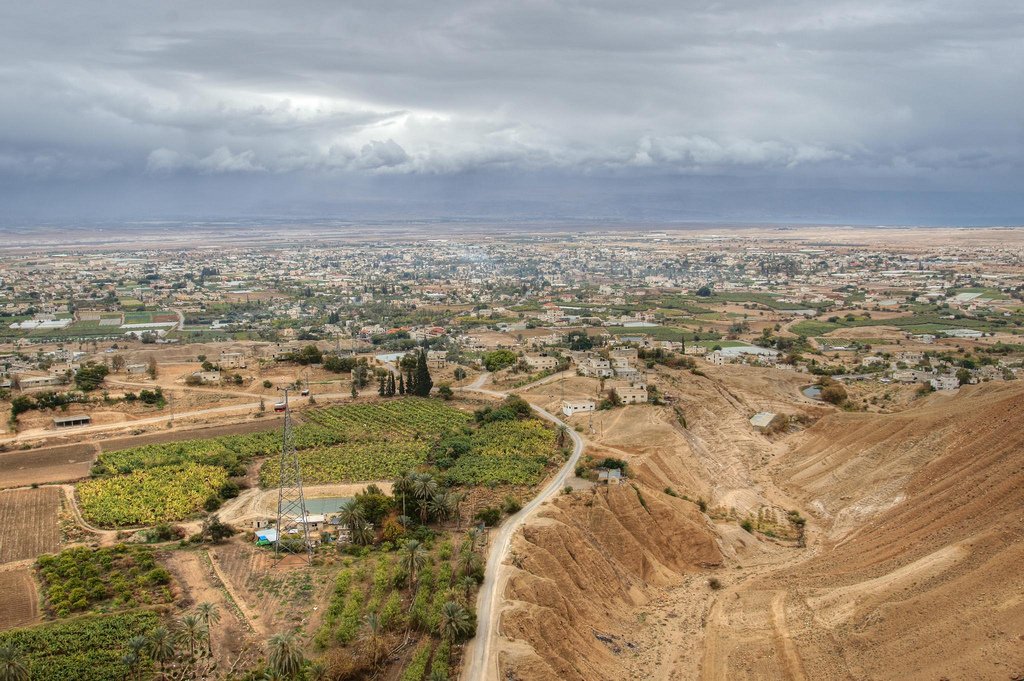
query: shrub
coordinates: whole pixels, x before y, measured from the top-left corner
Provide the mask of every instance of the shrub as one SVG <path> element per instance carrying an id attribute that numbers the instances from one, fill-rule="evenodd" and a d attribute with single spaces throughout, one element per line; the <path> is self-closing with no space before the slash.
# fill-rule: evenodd
<path id="1" fill-rule="evenodd" d="M 708 578 L 708 586 L 713 590 L 719 590 L 724 586 L 719 579 L 715 577 Z"/>
<path id="2" fill-rule="evenodd" d="M 848 399 L 848 395 L 844 387 L 836 383 L 833 383 L 822 388 L 820 395 L 821 399 L 832 404 L 837 405 L 844 403 Z"/>
<path id="3" fill-rule="evenodd" d="M 500 521 L 501 513 L 498 508 L 489 507 L 479 511 L 474 515 L 474 519 L 481 522 L 486 526 L 491 527 L 495 526 Z"/>

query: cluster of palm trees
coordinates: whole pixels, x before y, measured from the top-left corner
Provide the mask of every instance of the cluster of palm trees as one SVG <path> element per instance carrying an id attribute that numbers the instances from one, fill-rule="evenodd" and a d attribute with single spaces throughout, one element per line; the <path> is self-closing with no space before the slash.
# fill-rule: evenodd
<path id="1" fill-rule="evenodd" d="M 462 494 L 441 487 L 431 475 L 423 473 L 408 472 L 394 482 L 394 499 L 401 504 L 400 513 L 396 520 L 404 530 L 415 524 L 413 516 L 417 516 L 420 524 L 425 524 L 430 521 L 447 521 L 453 518 L 460 519 L 460 505 L 462 501 Z M 350 499 L 342 504 L 338 513 L 340 522 L 348 529 L 351 543 L 365 546 L 373 543 L 376 537 L 374 528 L 357 499 Z"/>
<path id="2" fill-rule="evenodd" d="M 216 669 L 216 664 L 213 660 L 211 628 L 221 620 L 216 604 L 205 602 L 199 604 L 194 611 L 184 615 L 173 623 L 170 627 L 162 625 L 155 627 L 147 636 L 137 635 L 127 642 L 127 652 L 120 659 L 128 670 L 128 678 L 132 680 L 143 678 L 146 659 L 157 665 L 159 678 L 167 680 L 201 678 Z"/>
<path id="3" fill-rule="evenodd" d="M 408 471 L 394 482 L 393 495 L 402 503 L 402 515 L 408 517 L 410 512 L 418 514 L 421 524 L 426 524 L 429 520 L 446 521 L 452 518 L 460 519 L 459 511 L 462 495 L 442 487 L 437 482 L 430 474 Z"/>

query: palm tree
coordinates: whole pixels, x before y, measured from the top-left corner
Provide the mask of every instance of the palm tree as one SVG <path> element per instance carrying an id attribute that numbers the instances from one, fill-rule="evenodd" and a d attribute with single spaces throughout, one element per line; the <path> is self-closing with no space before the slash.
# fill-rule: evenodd
<path id="1" fill-rule="evenodd" d="M 151 659 L 158 663 L 162 674 L 166 663 L 174 658 L 175 652 L 174 643 L 170 632 L 165 626 L 158 626 L 151 631 L 148 641 L 147 653 Z"/>
<path id="2" fill-rule="evenodd" d="M 402 564 L 407 570 L 410 576 L 410 583 L 415 585 L 417 570 L 423 566 L 426 560 L 426 551 L 422 544 L 417 540 L 411 539 L 406 542 L 402 559 Z"/>
<path id="3" fill-rule="evenodd" d="M 146 650 L 148 646 L 148 641 L 143 635 L 136 635 L 129 640 L 127 644 L 129 651 L 126 655 L 122 657 L 122 662 L 126 664 L 129 668 L 131 678 L 137 677 L 141 678 L 141 664 Z"/>
<path id="4" fill-rule="evenodd" d="M 295 631 L 275 634 L 268 642 L 268 660 L 271 668 L 279 674 L 283 679 L 296 679 L 301 672 L 305 661 L 302 652 L 301 645 L 296 639 Z"/>
<path id="5" fill-rule="evenodd" d="M 480 556 L 476 552 L 463 550 L 459 552 L 458 563 L 458 567 L 461 574 L 467 577 L 478 570 L 482 563 Z"/>
<path id="6" fill-rule="evenodd" d="M 121 657 L 121 662 L 129 669 L 128 676 L 131 679 L 135 679 L 139 672 L 141 660 L 140 656 L 136 652 L 130 651 Z"/>
<path id="7" fill-rule="evenodd" d="M 374 532 L 365 521 L 360 520 L 350 529 L 351 535 L 351 541 L 356 544 L 364 546 L 368 545 L 373 542 L 374 536 Z"/>
<path id="8" fill-rule="evenodd" d="M 315 661 L 310 663 L 307 669 L 307 676 L 310 681 L 326 681 L 327 677 L 327 667 L 322 661 Z"/>
<path id="9" fill-rule="evenodd" d="M 428 516 L 428 501 L 436 495 L 438 491 L 438 486 L 436 482 L 429 474 L 420 474 L 415 476 L 412 491 L 417 500 L 420 512 L 421 523 L 426 523 Z"/>
<path id="10" fill-rule="evenodd" d="M 429 513 L 438 520 L 447 520 L 450 516 L 454 507 L 454 503 L 449 492 L 440 491 L 428 499 L 427 506 Z"/>
<path id="11" fill-rule="evenodd" d="M 208 634 L 203 621 L 198 615 L 190 613 L 182 617 L 179 622 L 179 627 L 178 636 L 180 641 L 188 646 L 190 659 L 195 659 L 197 648 Z"/>
<path id="12" fill-rule="evenodd" d="M 447 601 L 442 605 L 438 621 L 438 632 L 442 638 L 454 641 L 470 633 L 473 627 L 473 617 L 467 608 L 454 601 Z"/>
<path id="13" fill-rule="evenodd" d="M 481 536 L 483 534 L 479 527 L 473 526 L 467 532 L 467 538 L 471 550 L 475 550 L 480 542 Z"/>
<path id="14" fill-rule="evenodd" d="M 412 493 L 414 484 L 416 477 L 412 471 L 407 471 L 393 484 L 393 494 L 397 496 L 401 493 L 402 499 L 403 516 L 406 514 L 406 499 L 408 495 Z"/>
<path id="15" fill-rule="evenodd" d="M 220 620 L 220 615 L 216 605 L 210 602 L 202 602 L 197 607 L 197 612 L 204 620 L 207 631 L 207 649 L 209 654 L 212 655 L 212 629 L 211 624 L 217 624 Z"/>
<path id="16" fill-rule="evenodd" d="M 2 645 L 0 648 L 0 681 L 28 681 L 30 677 L 28 669 L 20 653 L 15 647 L 8 645 Z"/>
<path id="17" fill-rule="evenodd" d="M 364 520 L 363 510 L 355 499 L 348 499 L 340 505 L 338 515 L 341 523 L 348 527 L 350 532 L 354 532 L 355 526 Z"/>
<path id="18" fill-rule="evenodd" d="M 362 643 L 364 648 L 369 655 L 373 666 L 377 666 L 380 657 L 384 650 L 384 645 L 385 639 L 384 632 L 384 628 L 381 624 L 377 613 L 369 613 L 365 619 L 365 627 L 360 637 Z"/>

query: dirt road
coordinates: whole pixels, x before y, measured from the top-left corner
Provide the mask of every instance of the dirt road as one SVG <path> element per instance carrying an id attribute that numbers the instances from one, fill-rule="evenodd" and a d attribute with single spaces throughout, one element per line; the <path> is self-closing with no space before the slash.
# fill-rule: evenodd
<path id="1" fill-rule="evenodd" d="M 492 537 L 483 581 L 477 599 L 477 630 L 464 658 L 462 678 L 468 681 L 499 678 L 498 660 L 493 643 L 498 634 L 498 623 L 501 613 L 500 599 L 508 576 L 503 569 L 513 536 L 540 505 L 558 493 L 573 473 L 584 447 L 584 441 L 574 430 L 565 426 L 574 443 L 572 455 L 545 488 L 518 512 L 506 520 Z M 490 374 L 484 373 L 463 389 L 501 398 L 507 397 L 507 393 L 482 388 Z M 565 425 L 561 420 L 540 407 L 533 405 L 534 411 L 543 418 L 557 425 Z"/>

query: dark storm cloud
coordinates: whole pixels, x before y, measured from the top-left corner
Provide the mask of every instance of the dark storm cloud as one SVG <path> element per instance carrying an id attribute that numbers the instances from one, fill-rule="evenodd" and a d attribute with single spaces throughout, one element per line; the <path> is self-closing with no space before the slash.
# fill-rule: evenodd
<path id="1" fill-rule="evenodd" d="M 767 182 L 810 187 L 823 181 L 865 189 L 909 185 L 924 190 L 957 189 L 1015 191 L 1024 163 L 1021 98 L 1024 87 L 1024 13 L 1019 2 L 995 0 L 724 2 L 306 2 L 65 2 L 5 3 L 0 9 L 0 180 L 41 184 L 88 178 L 95 192 L 129 179 L 159 183 L 178 176 L 234 176 L 283 189 L 298 176 L 343 181 L 398 175 L 418 177 L 500 172 L 572 178 L 763 177 Z"/>

